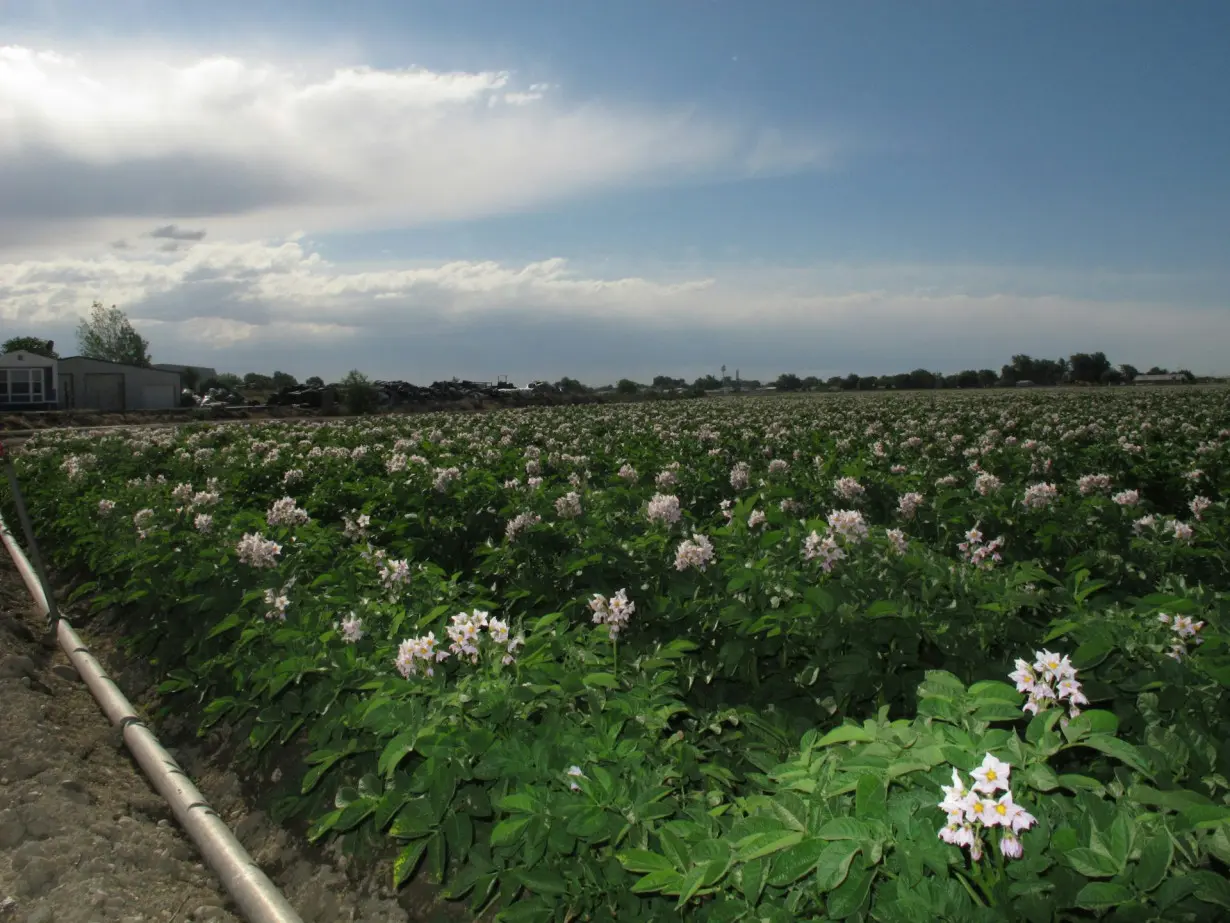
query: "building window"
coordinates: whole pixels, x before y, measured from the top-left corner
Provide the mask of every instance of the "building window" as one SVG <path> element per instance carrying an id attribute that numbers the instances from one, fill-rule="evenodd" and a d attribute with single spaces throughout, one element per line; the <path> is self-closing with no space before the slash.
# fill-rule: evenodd
<path id="1" fill-rule="evenodd" d="M 45 402 L 43 386 L 43 368 L 37 367 L 21 369 L 0 369 L 0 404 L 28 404 Z"/>

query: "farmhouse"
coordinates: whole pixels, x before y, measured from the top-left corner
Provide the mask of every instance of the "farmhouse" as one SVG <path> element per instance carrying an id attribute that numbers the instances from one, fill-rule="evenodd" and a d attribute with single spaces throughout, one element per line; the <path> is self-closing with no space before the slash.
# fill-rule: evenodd
<path id="1" fill-rule="evenodd" d="M 0 354 L 0 408 L 7 410 L 43 410 L 54 409 L 57 404 L 58 360 L 23 350 Z"/>
<path id="2" fill-rule="evenodd" d="M 106 411 L 124 411 L 154 409 L 171 409 L 178 406 L 181 384 L 180 373 L 153 368 L 145 368 L 80 356 L 59 359 L 59 406 L 63 409 L 88 409 Z"/>
<path id="3" fill-rule="evenodd" d="M 1134 384 L 1158 385 L 1182 383 L 1186 381 L 1186 376 L 1181 373 L 1167 373 L 1163 374 L 1146 374 L 1138 375 L 1133 379 Z"/>

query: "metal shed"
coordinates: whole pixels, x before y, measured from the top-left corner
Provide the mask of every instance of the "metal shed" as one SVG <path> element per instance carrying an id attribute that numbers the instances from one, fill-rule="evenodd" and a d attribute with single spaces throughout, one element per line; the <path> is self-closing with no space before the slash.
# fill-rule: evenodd
<path id="1" fill-rule="evenodd" d="M 64 409 L 88 409 L 106 411 L 124 411 L 154 409 L 172 409 L 178 406 L 181 387 L 180 373 L 135 366 L 78 356 L 59 359 L 59 406 Z"/>
<path id="2" fill-rule="evenodd" d="M 38 410 L 55 409 L 57 402 L 57 372 L 58 360 L 28 351 L 20 350 L 0 355 L 0 410 Z"/>

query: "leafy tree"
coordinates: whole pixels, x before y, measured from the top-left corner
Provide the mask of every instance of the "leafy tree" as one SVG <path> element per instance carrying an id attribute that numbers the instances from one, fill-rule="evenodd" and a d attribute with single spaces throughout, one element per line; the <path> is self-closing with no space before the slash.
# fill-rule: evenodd
<path id="1" fill-rule="evenodd" d="M 662 390 L 687 387 L 685 379 L 679 378 L 674 378 L 664 375 L 658 375 L 653 378 L 652 383 L 653 388 Z"/>
<path id="2" fill-rule="evenodd" d="M 324 388 L 325 383 L 320 376 L 309 376 L 304 383 L 307 387 L 318 388 Z"/>
<path id="3" fill-rule="evenodd" d="M 979 386 L 985 388 L 990 387 L 994 387 L 997 382 L 998 378 L 995 372 L 990 369 L 982 369 L 977 372 L 979 382 Z"/>
<path id="4" fill-rule="evenodd" d="M 352 370 L 341 380 L 341 394 L 343 403 L 349 413 L 356 414 L 368 413 L 376 409 L 379 404 L 379 392 L 366 375 L 357 370 Z"/>
<path id="5" fill-rule="evenodd" d="M 1140 374 L 1137 368 L 1130 364 L 1121 364 L 1119 368 L 1124 378 L 1128 381 L 1132 381 Z"/>
<path id="6" fill-rule="evenodd" d="M 1071 380 L 1085 382 L 1100 382 L 1104 373 L 1111 369 L 1111 364 L 1103 352 L 1097 352 L 1092 354 L 1082 353 L 1073 354 L 1070 358 L 1069 369 L 1069 376 Z"/>
<path id="7" fill-rule="evenodd" d="M 46 340 L 36 337 L 22 336 L 11 338 L 4 342 L 0 348 L 0 352 L 5 353 L 20 351 L 29 352 L 51 358 L 58 359 L 59 355 L 54 349 L 54 344 L 52 340 Z"/>
<path id="8" fill-rule="evenodd" d="M 1153 375 L 1168 374 L 1168 370 L 1156 366 L 1152 366 L 1146 374 Z"/>
<path id="9" fill-rule="evenodd" d="M 779 376 L 774 385 L 778 391 L 797 391 L 802 389 L 802 381 L 798 375 L 791 373 L 784 373 Z"/>
<path id="10" fill-rule="evenodd" d="M 274 386 L 273 380 L 270 376 L 254 372 L 248 372 L 243 378 L 243 384 L 245 388 L 253 390 L 272 390 Z"/>
<path id="11" fill-rule="evenodd" d="M 715 390 L 722 387 L 722 383 L 717 377 L 710 374 L 697 378 L 694 383 L 694 387 L 703 390 Z"/>
<path id="12" fill-rule="evenodd" d="M 274 371 L 271 380 L 273 386 L 279 390 L 286 388 L 292 388 L 298 385 L 297 379 L 289 373 L 278 371 Z"/>
<path id="13" fill-rule="evenodd" d="M 588 392 L 590 389 L 577 379 L 565 376 L 555 383 L 555 387 L 562 393 L 580 394 Z"/>
<path id="14" fill-rule="evenodd" d="M 857 389 L 861 391 L 866 391 L 875 390 L 879 382 L 878 376 L 860 376 L 857 385 Z"/>
<path id="15" fill-rule="evenodd" d="M 976 388 L 981 386 L 979 374 L 976 370 L 965 370 L 956 375 L 956 386 L 961 389 Z"/>
<path id="16" fill-rule="evenodd" d="M 616 386 L 617 392 L 623 394 L 635 394 L 640 390 L 640 386 L 635 382 L 627 378 L 619 380 Z"/>
<path id="17" fill-rule="evenodd" d="M 243 385 L 243 381 L 237 374 L 228 372 L 217 374 L 217 378 L 214 381 L 217 386 L 232 390 L 236 390 Z M 209 382 L 204 384 L 208 386 Z"/>
<path id="18" fill-rule="evenodd" d="M 125 313 L 113 305 L 107 309 L 99 300 L 92 303 L 91 315 L 78 326 L 77 335 L 81 354 L 86 357 L 142 367 L 150 367 L 150 358 L 148 352 L 149 342 L 135 331 Z"/>

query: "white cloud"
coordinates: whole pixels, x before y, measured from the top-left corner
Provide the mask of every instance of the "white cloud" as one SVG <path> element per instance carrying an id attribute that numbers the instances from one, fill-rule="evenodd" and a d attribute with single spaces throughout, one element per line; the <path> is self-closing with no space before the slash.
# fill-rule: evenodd
<path id="1" fill-rule="evenodd" d="M 748 375 L 841 370 L 876 374 L 924 366 L 945 370 L 1002 364 L 1015 352 L 1054 356 L 1102 348 L 1115 360 L 1222 372 L 1221 343 L 1230 342 L 1230 314 L 1131 299 L 1102 300 L 1056 291 L 1038 294 L 966 293 L 942 285 L 916 286 L 909 270 L 848 273 L 725 270 L 689 278 L 601 277 L 556 258 L 523 264 L 457 261 L 433 265 L 351 266 L 326 262 L 300 238 L 242 242 L 212 240 L 211 236 L 173 252 L 159 250 L 160 239 L 138 236 L 128 250 L 101 245 L 75 256 L 0 262 L 0 321 L 7 336 L 22 333 L 67 338 L 94 298 L 123 306 L 160 358 L 239 368 L 282 367 L 298 374 L 337 375 L 356 365 L 378 375 L 418 380 L 524 369 L 526 377 L 573 375 L 592 380 L 670 372 L 687 375 L 701 363 L 737 365 Z"/>
<path id="2" fill-rule="evenodd" d="M 294 227 L 328 230 L 414 225 L 511 211 L 610 186 L 697 176 L 715 178 L 818 165 L 831 151 L 809 139 L 766 134 L 689 114 L 593 104 L 565 105 L 546 83 L 519 87 L 509 72 L 442 73 L 413 68 L 385 71 L 357 65 L 331 68 L 221 56 L 195 57 L 150 50 L 69 54 L 0 46 L 0 235 L 0 247 L 41 239 L 116 239 L 156 221 L 191 227 L 210 217 L 210 232 L 236 236 L 284 233 Z"/>

